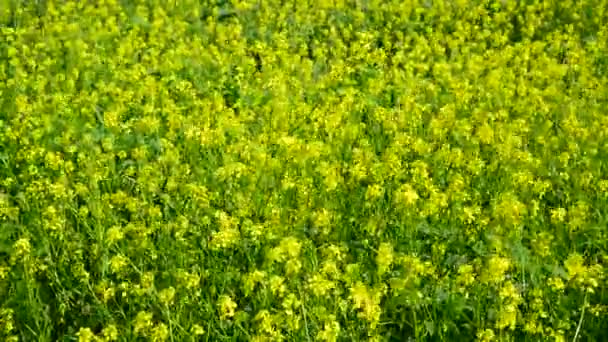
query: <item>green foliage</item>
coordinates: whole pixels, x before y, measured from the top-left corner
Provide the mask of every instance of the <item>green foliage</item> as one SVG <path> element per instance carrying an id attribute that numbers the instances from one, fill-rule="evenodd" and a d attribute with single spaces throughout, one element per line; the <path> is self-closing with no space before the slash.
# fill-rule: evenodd
<path id="1" fill-rule="evenodd" d="M 0 339 L 10 341 L 220 341 L 224 340 L 285 341 L 467 341 L 601 340 L 608 330 L 606 281 L 608 205 L 608 112 L 608 3 L 604 1 L 380 1 L 376 0 L 242 1 L 4 1 L 0 3 Z"/>

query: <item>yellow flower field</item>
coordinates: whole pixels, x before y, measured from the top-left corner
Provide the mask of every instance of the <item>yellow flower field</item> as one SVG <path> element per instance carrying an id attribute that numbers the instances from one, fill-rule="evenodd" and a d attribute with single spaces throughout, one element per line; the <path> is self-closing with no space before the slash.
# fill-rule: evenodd
<path id="1" fill-rule="evenodd" d="M 146 0 L 44 1 L 0 0 L 0 341 L 601 341 L 607 339 L 608 323 L 608 0 L 484 0 L 267 0 Z"/>

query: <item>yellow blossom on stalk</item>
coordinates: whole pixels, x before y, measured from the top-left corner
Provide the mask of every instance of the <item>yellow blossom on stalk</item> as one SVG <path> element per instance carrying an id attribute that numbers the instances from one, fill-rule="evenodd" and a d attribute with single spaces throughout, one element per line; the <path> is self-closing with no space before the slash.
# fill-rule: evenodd
<path id="1" fill-rule="evenodd" d="M 119 337 L 119 332 L 117 328 L 114 324 L 109 324 L 109 325 L 103 328 L 102 333 L 104 337 L 104 341 L 117 341 Z"/>
<path id="2" fill-rule="evenodd" d="M 564 263 L 565 266 L 568 273 L 568 280 L 581 276 L 583 276 L 586 274 L 587 270 L 586 266 L 583 265 L 584 261 L 583 257 L 579 254 L 571 254 L 568 258 Z"/>
<path id="3" fill-rule="evenodd" d="M 31 246 L 30 242 L 28 238 L 21 238 L 14 243 L 13 247 L 15 251 L 15 256 L 18 258 L 23 258 L 27 256 L 31 251 Z"/>
<path id="4" fill-rule="evenodd" d="M 369 321 L 372 327 L 374 327 L 378 324 L 382 310 L 379 305 L 383 292 L 372 290 L 362 283 L 358 281 L 354 286 L 350 288 L 350 299 L 352 300 L 354 308 L 359 310 L 358 316 L 363 319 Z"/>
<path id="5" fill-rule="evenodd" d="M 596 288 L 599 286 L 601 277 L 603 279 L 602 266 L 598 264 L 589 266 L 586 266 L 583 256 L 577 253 L 573 253 L 568 256 L 568 258 L 563 262 L 567 272 L 567 280 L 582 286 L 587 292 L 594 293 Z"/>
<path id="6" fill-rule="evenodd" d="M 274 294 L 278 296 L 282 296 L 286 291 L 287 289 L 284 283 L 284 278 L 280 276 L 275 275 L 270 277 L 269 282 L 269 286 L 271 290 Z"/>
<path id="7" fill-rule="evenodd" d="M 483 124 L 483 125 L 479 127 L 477 133 L 481 142 L 485 144 L 490 144 L 493 142 L 494 138 L 494 132 L 491 127 L 487 124 Z"/>
<path id="8" fill-rule="evenodd" d="M 273 261 L 282 261 L 292 259 L 299 257 L 301 249 L 301 244 L 297 238 L 293 237 L 287 237 L 283 238 L 278 246 L 272 249 L 269 258 Z"/>
<path id="9" fill-rule="evenodd" d="M 583 201 L 579 201 L 568 210 L 569 214 L 569 228 L 571 231 L 575 231 L 579 229 L 584 225 L 587 220 L 589 210 L 589 206 Z"/>
<path id="10" fill-rule="evenodd" d="M 90 328 L 80 328 L 79 332 L 77 333 L 78 339 L 79 342 L 91 342 L 96 340 L 96 336 L 95 335 L 91 330 Z"/>
<path id="11" fill-rule="evenodd" d="M 223 249 L 231 247 L 235 245 L 238 241 L 240 237 L 240 233 L 238 229 L 234 228 L 226 228 L 228 229 L 217 231 L 218 232 L 213 232 L 211 242 L 211 247 L 215 249 Z"/>
<path id="12" fill-rule="evenodd" d="M 314 295 L 319 296 L 323 296 L 328 295 L 330 291 L 337 287 L 335 282 L 325 278 L 321 275 L 313 275 L 308 281 L 307 287 L 311 290 Z"/>
<path id="13" fill-rule="evenodd" d="M 495 337 L 495 334 L 493 330 L 491 329 L 486 329 L 482 331 L 479 331 L 477 334 L 477 341 L 482 342 L 489 342 L 494 341 Z"/>
<path id="14" fill-rule="evenodd" d="M 508 223 L 516 224 L 520 223 L 527 210 L 524 204 L 512 193 L 507 193 L 502 195 L 500 201 L 496 207 L 496 212 L 499 217 L 506 219 Z"/>
<path id="15" fill-rule="evenodd" d="M 398 204 L 402 203 L 408 205 L 412 205 L 419 199 L 419 195 L 417 193 L 410 184 L 404 184 L 399 188 L 395 194 L 395 200 L 397 204 Z"/>
<path id="16" fill-rule="evenodd" d="M 0 280 L 2 280 L 6 279 L 8 274 L 10 270 L 10 268 L 5 266 L 0 266 Z"/>
<path id="17" fill-rule="evenodd" d="M 330 259 L 331 260 L 326 260 L 322 265 L 320 271 L 327 276 L 334 279 L 338 277 L 341 272 L 338 266 L 335 261 Z"/>
<path id="18" fill-rule="evenodd" d="M 511 281 L 505 281 L 501 287 L 499 291 L 499 296 L 502 301 L 504 307 L 508 307 L 508 305 L 512 305 L 513 307 L 517 307 L 521 301 L 521 296 L 519 291 Z M 515 324 L 514 322 L 510 325 Z"/>
<path id="19" fill-rule="evenodd" d="M 169 329 L 166 324 L 165 324 L 161 322 L 152 328 L 150 336 L 152 341 L 156 342 L 160 342 L 165 341 L 169 339 L 169 333 L 170 335 Z"/>
<path id="20" fill-rule="evenodd" d="M 158 293 L 158 297 L 161 303 L 166 306 L 172 304 L 174 300 L 176 290 L 172 287 L 168 287 L 168 288 L 162 290 Z"/>
<path id="21" fill-rule="evenodd" d="M 231 318 L 234 316 L 237 305 L 231 298 L 232 297 L 225 295 L 219 296 L 218 305 L 220 312 L 220 316 L 222 319 L 226 319 Z"/>
<path id="22" fill-rule="evenodd" d="M 374 200 L 380 198 L 383 194 L 384 190 L 381 184 L 375 184 L 373 185 L 368 187 L 366 191 L 365 197 L 367 201 Z"/>
<path id="23" fill-rule="evenodd" d="M 266 273 L 262 271 L 258 270 L 255 270 L 243 276 L 243 286 L 245 294 L 247 295 L 251 294 L 257 285 L 263 283 L 266 276 Z"/>
<path id="24" fill-rule="evenodd" d="M 555 291 L 560 291 L 564 290 L 565 286 L 561 278 L 555 277 L 551 277 L 548 281 L 548 285 Z"/>
<path id="25" fill-rule="evenodd" d="M 287 276 L 293 276 L 297 274 L 302 268 L 302 262 L 298 259 L 292 258 L 285 263 L 285 271 Z"/>
<path id="26" fill-rule="evenodd" d="M 302 304 L 302 302 L 298 299 L 296 295 L 292 293 L 289 293 L 285 298 L 282 303 L 282 306 L 285 310 L 288 315 L 292 316 L 296 313 L 293 311 L 299 309 Z"/>
<path id="27" fill-rule="evenodd" d="M 323 341 L 329 342 L 333 342 L 337 341 L 339 335 L 341 330 L 340 325 L 336 320 L 335 316 L 330 316 L 329 321 L 324 323 L 322 330 L 316 336 L 318 340 Z"/>
<path id="28" fill-rule="evenodd" d="M 563 222 L 565 219 L 567 212 L 565 208 L 557 208 L 551 210 L 551 218 L 552 222 L 556 223 Z"/>
<path id="29" fill-rule="evenodd" d="M 155 277 L 154 273 L 152 272 L 144 272 L 141 276 L 140 283 L 143 289 L 150 290 L 154 287 Z"/>
<path id="30" fill-rule="evenodd" d="M 551 247 L 554 237 L 546 232 L 541 232 L 531 239 L 534 247 L 534 252 L 541 256 L 549 256 L 551 252 Z"/>
<path id="31" fill-rule="evenodd" d="M 115 296 L 116 292 L 114 287 L 109 284 L 105 283 L 107 282 L 103 282 L 97 286 L 96 290 L 99 294 L 103 302 L 106 303 Z"/>
<path id="32" fill-rule="evenodd" d="M 152 319 L 154 314 L 144 311 L 140 311 L 136 316 L 133 326 L 135 334 L 146 336 L 149 332 L 153 325 Z"/>
<path id="33" fill-rule="evenodd" d="M 201 276 L 199 274 L 193 273 L 188 272 L 183 270 L 179 270 L 177 276 L 181 284 L 187 289 L 192 290 L 197 289 L 200 285 L 201 280 Z"/>
<path id="34" fill-rule="evenodd" d="M 322 208 L 322 209 L 314 213 L 313 216 L 314 224 L 320 229 L 323 234 L 328 234 L 330 231 L 331 227 L 332 215 L 330 211 L 324 208 Z"/>
<path id="35" fill-rule="evenodd" d="M 110 263 L 109 263 L 111 272 L 116 274 L 122 272 L 128 264 L 128 259 L 123 255 L 115 255 L 110 259 Z"/>
<path id="36" fill-rule="evenodd" d="M 479 207 L 475 206 L 476 207 L 465 207 L 463 210 L 463 221 L 467 223 L 467 224 L 471 224 L 475 221 L 477 216 L 479 215 L 481 211 Z"/>
<path id="37" fill-rule="evenodd" d="M 376 258 L 376 262 L 378 267 L 378 271 L 379 275 L 381 275 L 388 271 L 394 259 L 393 248 L 391 244 L 387 242 L 381 244 L 378 250 Z"/>
<path id="38" fill-rule="evenodd" d="M 458 269 L 458 274 L 456 279 L 456 283 L 458 284 L 460 292 L 464 292 L 466 288 L 474 283 L 476 279 L 476 277 L 473 266 L 469 264 L 462 264 Z"/>
<path id="39" fill-rule="evenodd" d="M 107 238 L 110 243 L 114 243 L 123 239 L 124 238 L 124 234 L 121 228 L 117 226 L 114 226 L 107 230 Z"/>
<path id="40" fill-rule="evenodd" d="M 190 330 L 193 335 L 198 336 L 203 335 L 205 334 L 205 330 L 201 325 L 195 324 L 193 324 Z"/>
<path id="41" fill-rule="evenodd" d="M 487 268 L 486 268 L 484 277 L 485 281 L 492 283 L 498 283 L 505 279 L 505 275 L 512 265 L 510 260 L 506 258 L 497 256 L 496 255 L 491 257 L 488 261 Z"/>

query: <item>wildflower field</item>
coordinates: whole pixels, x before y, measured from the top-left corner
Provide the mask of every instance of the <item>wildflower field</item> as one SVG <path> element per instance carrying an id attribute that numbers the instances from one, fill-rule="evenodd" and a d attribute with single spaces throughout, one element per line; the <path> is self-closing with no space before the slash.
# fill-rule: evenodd
<path id="1" fill-rule="evenodd" d="M 608 333 L 608 1 L 468 0 L 165 0 L 28 1 L 0 0 L 0 341 L 607 341 Z"/>

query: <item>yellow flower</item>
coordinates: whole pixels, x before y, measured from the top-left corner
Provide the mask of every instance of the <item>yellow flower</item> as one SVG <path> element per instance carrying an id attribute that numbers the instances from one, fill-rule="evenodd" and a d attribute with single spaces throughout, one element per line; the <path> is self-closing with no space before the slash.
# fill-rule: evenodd
<path id="1" fill-rule="evenodd" d="M 330 231 L 331 227 L 332 215 L 330 211 L 324 208 L 322 208 L 313 214 L 313 218 L 314 224 L 316 227 L 320 229 L 323 234 L 328 234 Z"/>
<path id="2" fill-rule="evenodd" d="M 470 207 L 468 206 L 463 209 L 463 221 L 467 223 L 467 224 L 471 224 L 475 221 L 477 216 L 481 213 L 481 209 L 477 206 Z"/>
<path id="3" fill-rule="evenodd" d="M 510 300 L 514 302 L 516 302 L 520 299 L 520 295 L 518 290 L 517 289 L 511 281 L 506 281 L 502 286 L 499 292 L 499 295 L 501 299 L 506 300 Z"/>
<path id="4" fill-rule="evenodd" d="M 121 272 L 128 264 L 128 260 L 125 256 L 121 255 L 114 255 L 110 260 L 110 269 L 112 273 L 116 274 Z"/>
<path id="5" fill-rule="evenodd" d="M 508 304 L 501 307 L 501 308 L 498 314 L 498 319 L 496 323 L 496 327 L 501 330 L 507 328 L 512 330 L 516 328 L 517 314 L 518 312 L 516 304 Z"/>
<path id="6" fill-rule="evenodd" d="M 223 249 L 232 247 L 237 244 L 240 238 L 240 233 L 238 229 L 234 228 L 227 228 L 212 233 L 212 238 L 210 244 L 213 249 Z"/>
<path id="7" fill-rule="evenodd" d="M 284 283 L 284 278 L 280 276 L 274 275 L 269 279 L 270 290 L 276 295 L 281 296 L 287 289 L 285 284 Z"/>
<path id="8" fill-rule="evenodd" d="M 154 282 L 155 278 L 154 273 L 150 272 L 145 272 L 141 275 L 141 279 L 140 281 L 141 285 L 144 289 L 149 290 L 153 288 L 154 286 Z"/>
<path id="9" fill-rule="evenodd" d="M 553 223 L 563 222 L 565 219 L 567 212 L 565 208 L 558 208 L 554 209 L 551 209 L 551 219 Z"/>
<path id="10" fill-rule="evenodd" d="M 153 325 L 152 318 L 153 320 L 153 314 L 145 311 L 139 311 L 135 319 L 134 325 L 134 330 L 135 334 L 142 335 L 147 335 L 149 331 L 149 329 L 151 329 Z"/>
<path id="11" fill-rule="evenodd" d="M 376 262 L 378 267 L 378 271 L 379 275 L 381 275 L 388 271 L 394 260 L 393 248 L 391 244 L 386 242 L 380 244 L 377 254 L 376 258 Z"/>
<path id="12" fill-rule="evenodd" d="M 110 243 L 114 243 L 123 239 L 124 238 L 124 234 L 121 228 L 117 226 L 112 226 L 114 227 L 109 228 L 106 234 L 107 238 Z"/>
<path id="13" fill-rule="evenodd" d="M 502 195 L 499 202 L 496 207 L 496 212 L 499 217 L 506 219 L 508 223 L 517 224 L 521 222 L 522 218 L 527 212 L 526 206 L 520 201 L 514 193 L 509 192 Z"/>
<path id="14" fill-rule="evenodd" d="M 205 334 L 205 330 L 201 325 L 195 324 L 191 327 L 191 329 L 190 330 L 193 335 L 198 336 L 203 335 Z"/>
<path id="15" fill-rule="evenodd" d="M 115 291 L 114 287 L 111 287 L 111 286 L 104 289 L 102 289 L 101 298 L 104 303 L 106 303 L 115 296 Z"/>
<path id="16" fill-rule="evenodd" d="M 307 287 L 311 290 L 314 295 L 319 296 L 324 296 L 328 294 L 330 290 L 335 289 L 336 283 L 330 280 L 326 279 L 321 275 L 315 273 L 308 281 Z"/>
<path id="17" fill-rule="evenodd" d="M 116 326 L 112 324 L 110 324 L 104 328 L 102 332 L 104 337 L 104 341 L 117 341 L 119 336 L 118 330 Z"/>
<path id="18" fill-rule="evenodd" d="M 384 191 L 383 186 L 379 184 L 376 184 L 369 186 L 366 191 L 365 198 L 368 201 L 374 200 L 379 198 L 383 195 Z"/>
<path id="19" fill-rule="evenodd" d="M 492 128 L 486 123 L 479 127 L 477 133 L 481 143 L 487 144 L 491 144 L 493 142 L 494 138 L 494 132 Z"/>
<path id="20" fill-rule="evenodd" d="M 77 334 L 78 338 L 78 342 L 90 342 L 95 341 L 96 336 L 95 335 L 91 330 L 90 328 L 80 328 Z"/>
<path id="21" fill-rule="evenodd" d="M 243 277 L 243 286 L 245 294 L 248 295 L 252 293 L 255 288 L 257 284 L 262 284 L 265 277 L 266 277 L 266 273 L 262 271 L 258 270 L 254 270 Z"/>
<path id="22" fill-rule="evenodd" d="M 179 271 L 178 272 L 178 278 L 180 282 L 180 284 L 190 290 L 196 289 L 200 287 L 201 277 L 201 276 L 195 273 L 185 272 L 187 271 L 181 270 Z"/>
<path id="23" fill-rule="evenodd" d="M 456 280 L 457 284 L 461 287 L 462 287 L 461 291 L 464 291 L 464 287 L 465 288 L 469 286 L 475 282 L 475 274 L 473 266 L 469 264 L 463 264 L 465 265 L 461 265 L 458 269 L 458 274 Z"/>
<path id="24" fill-rule="evenodd" d="M 340 273 L 340 270 L 338 266 L 334 260 L 329 259 L 324 262 L 321 267 L 320 271 L 325 275 L 329 277 L 334 279 L 338 277 Z"/>
<path id="25" fill-rule="evenodd" d="M 0 266 L 0 280 L 2 280 L 6 279 L 10 270 L 10 268 L 5 266 Z"/>
<path id="26" fill-rule="evenodd" d="M 172 304 L 173 303 L 176 291 L 174 287 L 168 287 L 168 288 L 161 290 L 158 295 L 160 301 L 163 305 L 167 306 Z"/>
<path id="27" fill-rule="evenodd" d="M 289 259 L 285 264 L 285 271 L 287 276 L 293 276 L 297 274 L 301 269 L 302 268 L 302 264 L 300 260 L 298 259 Z"/>
<path id="28" fill-rule="evenodd" d="M 291 258 L 295 258 L 299 257 L 301 249 L 301 244 L 297 238 L 293 237 L 287 237 L 283 239 L 282 238 L 280 245 L 280 247 L 282 254 L 287 256 Z"/>
<path id="29" fill-rule="evenodd" d="M 548 285 L 555 291 L 561 291 L 565 288 L 565 284 L 563 282 L 561 278 L 555 277 L 550 277 L 548 281 Z"/>
<path id="30" fill-rule="evenodd" d="M 509 259 L 497 256 L 493 256 L 489 259 L 485 277 L 486 281 L 493 283 L 497 283 L 503 280 L 507 271 L 511 268 L 511 263 Z"/>
<path id="31" fill-rule="evenodd" d="M 482 331 L 479 331 L 477 334 L 477 340 L 480 342 L 489 342 L 494 340 L 495 338 L 495 334 L 493 330 L 491 329 L 486 329 Z"/>
<path id="32" fill-rule="evenodd" d="M 372 327 L 375 327 L 379 321 L 382 310 L 379 304 L 383 292 L 370 290 L 367 286 L 360 282 L 359 282 L 350 288 L 350 298 L 352 301 L 355 308 L 359 310 L 358 316 L 370 322 Z"/>
<path id="33" fill-rule="evenodd" d="M 152 328 L 151 334 L 151 338 L 153 342 L 161 342 L 166 341 L 169 337 L 169 330 L 167 326 L 163 323 L 161 322 Z"/>
<path id="34" fill-rule="evenodd" d="M 410 184 L 403 184 L 397 191 L 395 195 L 395 200 L 399 203 L 403 203 L 407 205 L 413 205 L 419 198 L 418 194 L 417 193 Z"/>
<path id="35" fill-rule="evenodd" d="M 224 295 L 223 295 L 219 297 L 218 304 L 220 311 L 220 315 L 221 319 L 225 319 L 234 317 L 235 312 L 236 307 L 237 309 L 237 304 L 232 300 L 230 296 Z"/>
<path id="36" fill-rule="evenodd" d="M 22 258 L 28 256 L 31 251 L 31 246 L 30 242 L 28 238 L 21 238 L 14 243 L 13 248 L 15 251 L 15 256 L 18 258 Z"/>
<path id="37" fill-rule="evenodd" d="M 323 324 L 323 328 L 317 335 L 317 340 L 321 341 L 330 342 L 335 342 L 338 338 L 341 330 L 340 325 L 335 319 L 336 316 L 330 315 L 329 320 Z"/>
<path id="38" fill-rule="evenodd" d="M 579 276 L 581 277 L 585 275 L 587 271 L 587 267 L 584 266 L 584 260 L 581 255 L 577 253 L 572 253 L 567 259 L 564 264 L 568 273 L 568 280 L 571 280 Z"/>

